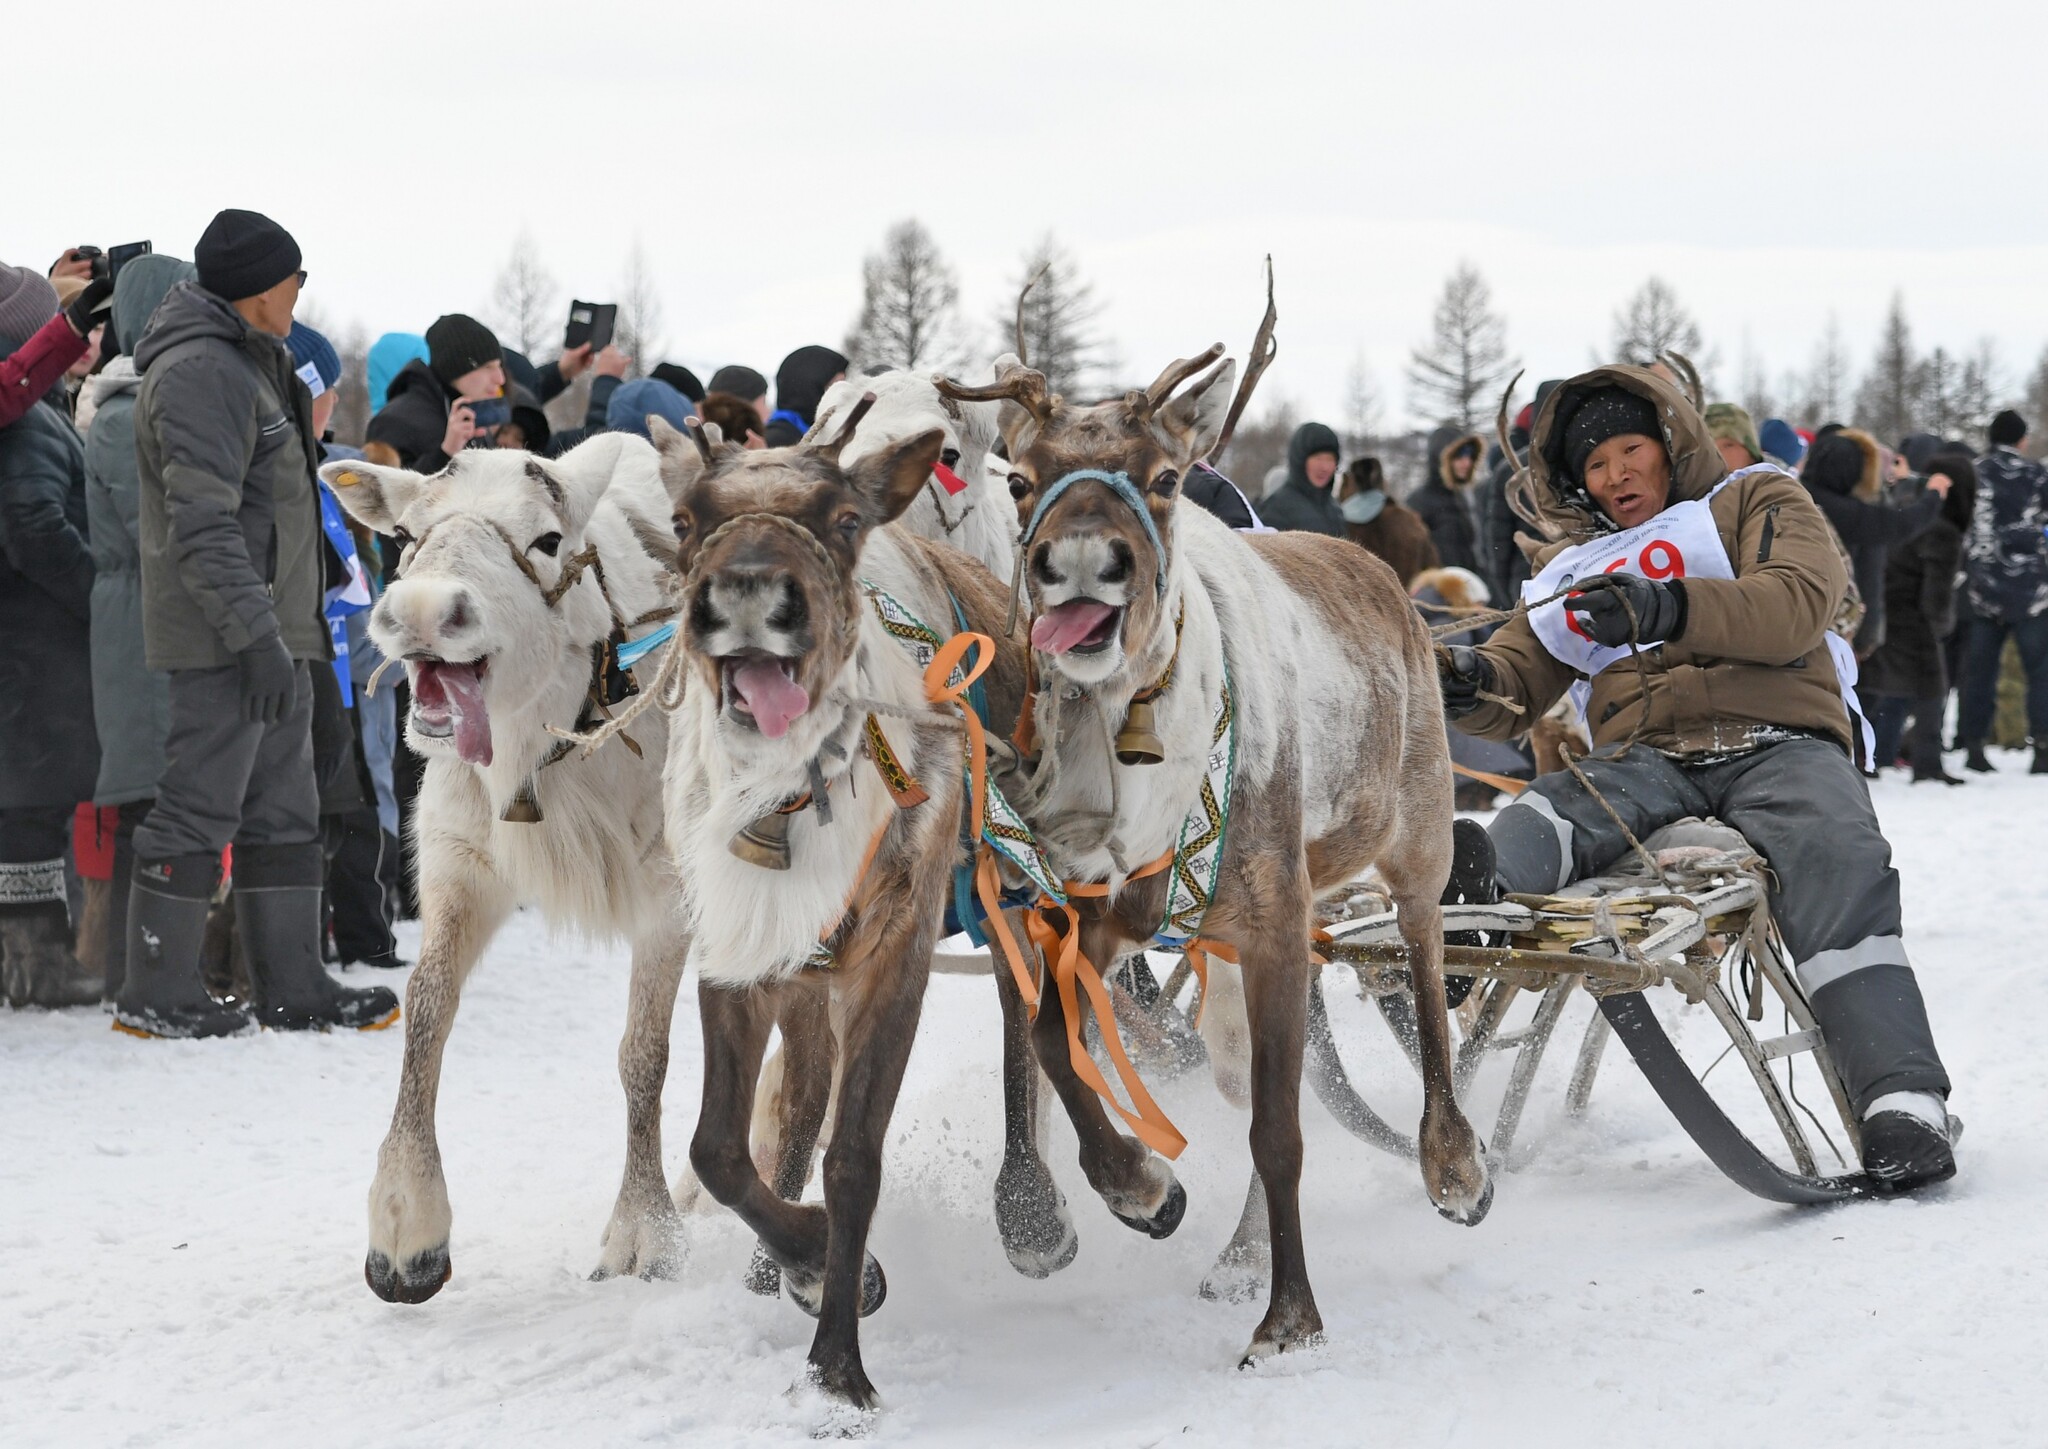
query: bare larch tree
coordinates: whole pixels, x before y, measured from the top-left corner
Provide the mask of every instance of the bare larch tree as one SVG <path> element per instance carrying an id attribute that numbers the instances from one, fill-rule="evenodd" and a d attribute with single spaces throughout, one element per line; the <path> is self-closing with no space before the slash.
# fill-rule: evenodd
<path id="1" fill-rule="evenodd" d="M 1384 409 L 1379 382 L 1362 347 L 1356 351 L 1347 373 L 1344 406 L 1344 440 L 1350 453 L 1356 455 L 1370 451 L 1384 424 Z"/>
<path id="2" fill-rule="evenodd" d="M 924 227 L 914 217 L 893 225 L 885 236 L 882 249 L 864 259 L 861 311 L 843 347 L 857 367 L 920 369 L 953 367 L 961 361 L 957 277 Z"/>
<path id="3" fill-rule="evenodd" d="M 1024 258 L 1010 296 L 1022 301 L 999 309 L 993 321 L 998 353 L 1009 351 L 1021 341 L 1029 365 L 1044 374 L 1052 391 L 1070 397 L 1081 397 L 1091 385 L 1100 386 L 1105 376 L 1116 369 L 1116 359 L 1097 328 L 1103 308 L 1091 285 L 1081 278 L 1072 255 L 1049 232 L 1034 244 Z"/>
<path id="4" fill-rule="evenodd" d="M 1841 333 L 1838 317 L 1831 312 L 1821 339 L 1816 345 L 1811 365 L 1790 401 L 1795 413 L 1794 422 L 1810 430 L 1841 418 L 1849 399 L 1851 388 L 1851 366 Z"/>
<path id="5" fill-rule="evenodd" d="M 665 343 L 663 309 L 658 286 L 642 244 L 636 240 L 626 259 L 620 286 L 615 343 L 631 360 L 627 376 L 638 378 L 662 360 L 660 354 Z"/>
<path id="6" fill-rule="evenodd" d="M 500 337 L 529 357 L 560 335 L 562 318 L 554 311 L 561 287 L 540 261 L 538 246 L 530 231 L 522 230 L 514 241 L 511 253 L 494 282 L 490 308 Z"/>
<path id="7" fill-rule="evenodd" d="M 1856 392 L 1854 422 L 1884 443 L 1894 446 L 1908 433 L 1916 429 L 1923 399 L 1920 392 L 1926 380 L 1923 366 L 1915 354 L 1901 295 L 1895 292 L 1868 375 Z"/>
<path id="8" fill-rule="evenodd" d="M 1719 358 L 1708 352 L 1697 322 L 1679 300 L 1674 288 L 1660 277 L 1651 276 L 1614 316 L 1609 360 L 1649 367 L 1670 352 L 1683 355 L 1698 371 L 1711 396 L 1712 375 Z"/>
<path id="9" fill-rule="evenodd" d="M 1413 352 L 1408 370 L 1412 409 L 1419 415 L 1472 429 L 1497 401 L 1496 393 L 1520 365 L 1507 354 L 1504 321 L 1492 311 L 1490 290 L 1475 266 L 1462 261 L 1447 279 L 1433 316 L 1431 341 Z"/>

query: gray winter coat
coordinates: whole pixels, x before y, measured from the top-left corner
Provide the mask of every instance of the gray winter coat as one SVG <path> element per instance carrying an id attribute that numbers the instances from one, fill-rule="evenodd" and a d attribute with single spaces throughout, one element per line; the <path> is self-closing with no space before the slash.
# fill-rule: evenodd
<path id="1" fill-rule="evenodd" d="M 143 379 L 135 409 L 144 630 L 148 667 L 163 670 L 223 667 L 255 642 L 277 633 L 295 659 L 326 660 L 330 641 L 321 610 L 323 567 L 312 460 L 317 454 L 309 396 L 280 340 L 254 330 L 223 300 L 191 282 L 176 285 L 156 312 L 135 354 Z"/>
<path id="2" fill-rule="evenodd" d="M 100 769 L 92 800 L 103 807 L 153 798 L 165 763 L 164 747 L 168 718 L 168 677 L 147 667 L 144 655 L 141 563 L 138 536 L 138 476 L 134 416 L 141 379 L 131 355 L 156 307 L 175 284 L 197 277 L 193 264 L 153 253 L 136 258 L 123 268 L 116 288 L 111 321 L 120 354 L 90 381 L 95 409 L 85 445 L 86 503 L 95 573 L 91 598 L 91 655 L 94 713 L 100 744 Z"/>

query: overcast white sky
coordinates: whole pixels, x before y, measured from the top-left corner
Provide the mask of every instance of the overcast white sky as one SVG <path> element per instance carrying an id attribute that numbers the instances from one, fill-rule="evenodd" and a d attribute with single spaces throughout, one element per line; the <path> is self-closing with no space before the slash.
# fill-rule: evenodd
<path id="1" fill-rule="evenodd" d="M 1364 350 L 1396 421 L 1407 414 L 1406 351 L 1423 339 L 1442 276 L 1461 257 L 1482 268 L 1532 378 L 1579 370 L 1609 335 L 1612 312 L 1653 271 L 1699 316 L 1731 388 L 1745 343 L 1776 373 L 1804 363 L 1832 311 L 1860 367 L 1895 288 L 1923 345 L 1995 338 L 2015 383 L 2048 345 L 2048 17 L 2037 3 L 1726 3 L 1068 3 L 656 4 L 213 3 L 195 8 L 104 2 L 87 8 L 12 5 L 4 23 L 15 152 L 0 210 L 0 259 L 44 265 L 66 244 L 147 238 L 182 256 L 220 205 L 264 210 L 299 237 L 322 314 L 381 330 L 421 330 L 439 311 L 485 309 L 492 277 L 523 226 L 568 293 L 606 300 L 637 237 L 662 284 L 669 355 L 700 370 L 739 359 L 769 372 L 797 344 L 840 341 L 857 306 L 860 259 L 895 218 L 918 215 L 959 269 L 965 308 L 977 325 L 1008 303 L 1020 253 L 1048 228 L 1070 247 L 1108 305 L 1104 322 L 1132 375 L 1222 338 L 1240 354 L 1258 317 L 1261 256 L 1276 256 L 1281 353 L 1265 387 L 1337 419 L 1351 357 Z"/>

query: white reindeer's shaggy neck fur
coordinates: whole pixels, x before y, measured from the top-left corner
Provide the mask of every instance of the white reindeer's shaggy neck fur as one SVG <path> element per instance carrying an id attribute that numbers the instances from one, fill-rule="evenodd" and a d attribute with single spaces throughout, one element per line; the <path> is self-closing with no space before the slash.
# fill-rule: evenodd
<path id="1" fill-rule="evenodd" d="M 929 714 L 920 669 L 862 600 L 857 645 L 846 666 L 780 740 L 737 736 L 713 690 L 692 688 L 672 719 L 665 800 L 670 845 L 684 884 L 685 909 L 704 980 L 735 987 L 784 978 L 797 971 L 840 917 L 856 887 L 869 847 L 897 810 L 873 763 L 859 751 L 860 732 L 871 702 L 916 718 Z M 846 764 L 829 769 L 831 824 L 811 807 L 790 816 L 791 869 L 776 872 L 739 859 L 728 848 L 734 834 L 809 787 L 809 768 L 828 741 L 846 750 Z M 867 541 L 859 572 L 927 619 L 947 619 L 950 607 L 883 528 Z M 877 713 L 899 761 L 931 795 L 920 811 L 958 811 L 959 758 L 921 748 L 913 722 Z"/>

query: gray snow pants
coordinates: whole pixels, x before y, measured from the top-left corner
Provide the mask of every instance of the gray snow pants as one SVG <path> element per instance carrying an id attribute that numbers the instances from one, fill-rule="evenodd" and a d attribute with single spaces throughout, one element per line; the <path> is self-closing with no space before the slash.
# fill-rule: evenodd
<path id="1" fill-rule="evenodd" d="M 238 667 L 171 671 L 169 678 L 169 717 L 165 767 L 154 806 L 134 834 L 134 853 L 138 859 L 163 860 L 187 855 L 218 854 L 226 845 L 304 845 L 322 840 L 312 742 L 313 690 L 307 663 L 297 663 L 294 707 L 280 720 L 270 725 L 248 723 L 242 715 Z"/>
<path id="2" fill-rule="evenodd" d="M 1713 764 L 1689 765 L 1639 745 L 1586 760 L 1580 768 L 1639 839 L 1683 817 L 1714 817 L 1741 831 L 1769 864 L 1776 886 L 1769 903 L 1832 1056 L 1859 1113 L 1887 1092 L 1930 1091 L 1945 1097 L 1950 1085 L 1935 1048 L 1924 1004 L 1903 944 L 1899 881 L 1861 776 L 1838 744 L 1815 738 L 1796 738 Z M 1499 880 L 1505 890 L 1545 894 L 1611 867 L 1629 848 L 1614 821 L 1569 772 L 1544 775 L 1491 825 Z"/>

